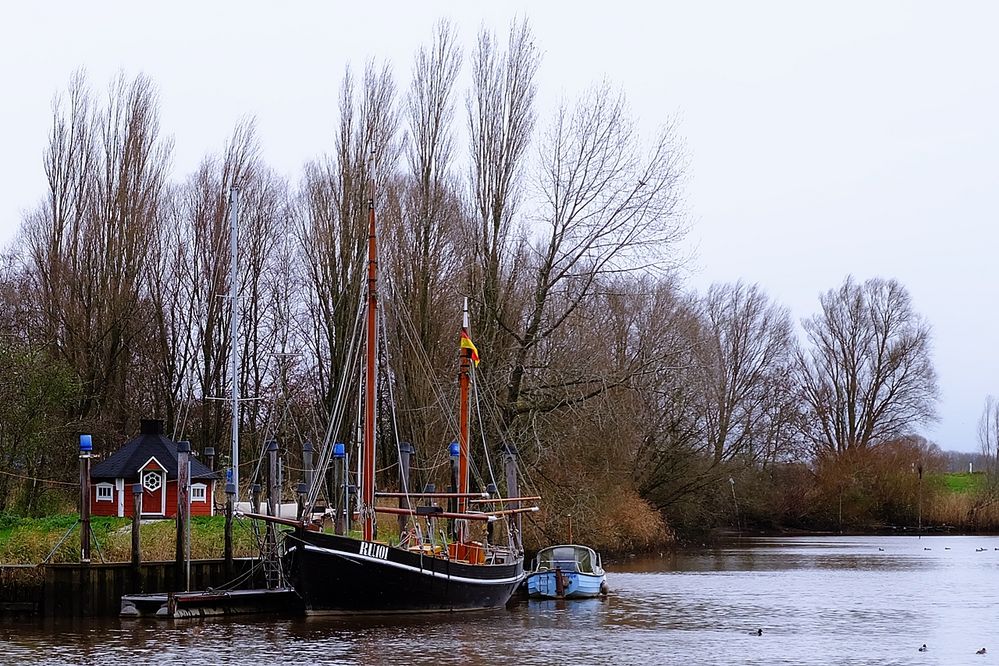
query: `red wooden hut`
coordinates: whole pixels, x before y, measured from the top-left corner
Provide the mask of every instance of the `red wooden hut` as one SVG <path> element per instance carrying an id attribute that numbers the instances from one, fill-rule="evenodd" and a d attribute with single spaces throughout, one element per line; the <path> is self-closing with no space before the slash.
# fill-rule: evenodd
<path id="1" fill-rule="evenodd" d="M 140 483 L 143 489 L 142 516 L 153 518 L 175 516 L 178 508 L 177 477 L 177 443 L 164 436 L 162 420 L 145 420 L 140 421 L 140 433 L 103 461 L 91 468 L 91 514 L 98 516 L 131 516 L 133 511 L 132 484 Z M 191 515 L 214 515 L 214 486 L 220 475 L 191 456 Z"/>

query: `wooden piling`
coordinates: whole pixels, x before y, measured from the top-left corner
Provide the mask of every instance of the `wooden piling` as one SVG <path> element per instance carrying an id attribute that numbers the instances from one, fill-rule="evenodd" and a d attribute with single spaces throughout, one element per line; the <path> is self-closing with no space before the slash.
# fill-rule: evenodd
<path id="1" fill-rule="evenodd" d="M 346 534 L 349 530 L 351 512 L 349 500 L 350 496 L 347 484 L 345 448 L 343 443 L 336 442 L 334 446 L 334 464 L 332 465 L 334 506 L 335 511 L 334 520 L 334 532 L 339 535 Z"/>
<path id="2" fill-rule="evenodd" d="M 177 493 L 178 503 L 176 521 L 177 529 L 176 552 L 176 563 L 177 571 L 175 580 L 178 584 L 177 591 L 186 591 L 190 589 L 190 571 L 188 566 L 189 550 L 190 490 L 190 442 L 182 441 L 177 443 L 178 466 Z"/>
<path id="3" fill-rule="evenodd" d="M 277 441 L 271 440 L 267 446 L 268 486 L 267 491 L 267 514 L 273 517 L 280 516 L 281 490 L 278 461 L 279 447 Z M 268 588 L 274 588 L 280 584 L 280 574 L 277 559 L 277 541 L 276 526 L 274 522 L 268 521 L 265 528 L 265 566 Z"/>
<path id="4" fill-rule="evenodd" d="M 399 475 L 400 489 L 403 496 L 399 498 L 399 509 L 412 509 L 408 495 L 410 488 L 410 467 L 411 457 L 415 450 L 413 446 L 410 442 L 400 442 L 399 447 L 400 458 L 399 459 Z M 404 537 L 406 533 L 409 519 L 409 515 L 401 513 L 398 517 L 398 524 L 400 537 Z"/>
<path id="5" fill-rule="evenodd" d="M 508 443 L 504 445 L 504 462 L 507 491 L 507 497 L 520 497 L 517 467 L 517 448 L 512 444 Z M 522 533 L 522 514 L 516 513 L 513 518 L 513 534 L 514 548 L 518 551 L 523 552 Z M 513 509 L 519 509 L 521 505 L 519 501 L 508 503 L 509 507 Z"/>
<path id="6" fill-rule="evenodd" d="M 141 545 L 140 530 L 142 506 L 143 486 L 139 483 L 132 484 L 133 504 L 133 509 L 131 535 L 131 556 L 132 578 L 131 590 L 135 593 L 141 593 Z"/>
<path id="7" fill-rule="evenodd" d="M 90 434 L 81 434 L 80 439 L 80 492 L 81 552 L 80 563 L 90 563 L 91 559 L 90 499 L 91 495 L 90 484 L 90 469 L 92 446 L 92 440 Z"/>
<path id="8" fill-rule="evenodd" d="M 225 491 L 226 495 L 225 514 L 224 541 L 224 562 L 226 581 L 232 580 L 234 576 L 233 561 L 233 520 L 234 498 L 236 493 L 235 484 L 231 481 L 231 471 L 227 480 Z"/>
<path id="9" fill-rule="evenodd" d="M 253 483 L 250 487 L 250 494 L 251 504 L 254 513 L 260 513 L 260 495 L 261 487 L 259 483 Z"/>
<path id="10" fill-rule="evenodd" d="M 306 441 L 303 446 L 303 457 L 304 477 L 303 481 L 306 486 L 306 494 L 311 494 L 314 482 L 313 456 L 314 452 L 314 448 L 311 442 Z"/>

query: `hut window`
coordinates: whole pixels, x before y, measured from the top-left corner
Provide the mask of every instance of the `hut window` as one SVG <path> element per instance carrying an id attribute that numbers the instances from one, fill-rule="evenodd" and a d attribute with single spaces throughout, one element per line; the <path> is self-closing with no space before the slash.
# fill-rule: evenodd
<path id="1" fill-rule="evenodd" d="M 191 485 L 191 502 L 206 502 L 206 485 L 199 483 Z"/>
<path id="2" fill-rule="evenodd" d="M 109 483 L 101 483 L 96 485 L 96 497 L 97 501 L 106 501 L 110 502 L 113 501 L 113 485 Z"/>
<path id="3" fill-rule="evenodd" d="M 142 478 L 142 484 L 145 489 L 150 492 L 158 491 L 162 484 L 161 475 L 158 471 L 146 471 Z"/>

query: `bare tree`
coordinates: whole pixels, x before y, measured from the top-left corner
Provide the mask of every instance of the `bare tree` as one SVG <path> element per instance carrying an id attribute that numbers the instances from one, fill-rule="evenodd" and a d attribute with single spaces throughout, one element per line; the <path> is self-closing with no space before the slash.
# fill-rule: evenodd
<path id="1" fill-rule="evenodd" d="M 177 424 L 178 432 L 195 432 L 194 439 L 205 446 L 217 446 L 224 440 L 229 422 L 228 407 L 222 399 L 229 393 L 231 348 L 230 331 L 231 314 L 230 289 L 230 190 L 235 187 L 249 187 L 258 176 L 258 148 L 252 122 L 246 120 L 235 129 L 221 156 L 208 155 L 179 192 L 177 220 L 180 249 L 175 261 L 180 271 L 173 276 L 180 284 L 176 289 L 190 300 L 177 303 L 183 310 L 174 314 L 180 327 L 190 329 L 193 340 L 182 340 L 184 348 L 193 354 L 188 381 L 175 377 L 174 382 L 185 384 L 187 407 L 194 410 L 189 425 L 182 418 Z M 243 232 L 236 245 L 246 265 L 248 225 L 241 225 Z M 240 204 L 241 216 L 250 211 L 245 199 Z M 242 302 L 244 292 L 241 285 L 238 291 Z"/>
<path id="2" fill-rule="evenodd" d="M 930 326 L 913 310 L 907 290 L 895 280 L 870 279 L 860 285 L 848 276 L 842 286 L 823 295 L 820 300 L 822 312 L 802 322 L 811 348 L 796 352 L 796 364 L 806 408 L 806 435 L 818 453 L 835 455 L 854 450 L 862 450 L 909 433 L 917 426 L 934 419 L 938 392 L 935 373 L 930 356 Z"/>
<path id="3" fill-rule="evenodd" d="M 367 234 L 366 220 L 368 195 L 367 182 L 373 168 L 380 212 L 387 207 L 402 147 L 398 136 L 399 114 L 396 102 L 396 89 L 388 65 L 379 70 L 371 62 L 366 66 L 362 90 L 357 92 L 348 68 L 341 89 L 340 115 L 334 155 L 322 162 L 309 164 L 291 211 L 296 236 L 300 247 L 304 290 L 302 311 L 298 316 L 301 337 L 308 355 L 303 367 L 316 391 L 314 402 L 322 414 L 329 414 L 339 385 L 344 381 L 363 282 L 364 251 Z M 316 424 L 319 431 L 325 431 L 325 415 Z M 340 439 L 352 433 L 338 432 Z"/>
<path id="4" fill-rule="evenodd" d="M 990 472 L 994 477 L 999 474 L 999 401 L 989 394 L 986 399 L 978 424 L 978 438 L 982 454 L 988 462 Z"/>
<path id="5" fill-rule="evenodd" d="M 642 156 L 641 142 L 626 111 L 624 96 L 603 85 L 583 96 L 572 113 L 562 107 L 541 150 L 541 170 L 538 186 L 543 198 L 537 234 L 528 243 L 530 250 L 521 277 L 530 280 L 531 288 L 516 319 L 501 320 L 501 324 L 513 340 L 514 353 L 507 385 L 507 423 L 520 412 L 537 408 L 529 401 L 521 401 L 528 365 L 540 366 L 533 357 L 540 342 L 556 334 L 580 304 L 593 296 L 609 276 L 648 269 L 647 260 L 663 264 L 684 231 L 679 206 L 684 161 L 671 125 L 663 129 L 649 154 Z"/>
<path id="6" fill-rule="evenodd" d="M 771 399 L 782 394 L 785 404 L 793 399 L 782 379 L 788 377 L 793 346 L 790 317 L 786 309 L 771 302 L 758 285 L 737 284 L 712 285 L 701 302 L 702 325 L 699 340 L 695 347 L 703 388 L 702 403 L 707 442 L 715 465 L 741 455 L 752 461 L 769 455 L 779 444 L 768 439 L 789 407 Z"/>
<path id="7" fill-rule="evenodd" d="M 145 323 L 141 304 L 141 279 L 147 260 L 146 250 L 162 221 L 162 201 L 172 142 L 159 137 L 157 94 L 150 80 L 141 75 L 128 82 L 122 74 L 110 86 L 106 107 L 97 107 L 82 74 L 71 81 L 68 109 L 57 99 L 54 108 L 53 129 L 45 161 L 50 193 L 45 203 L 25 221 L 24 232 L 44 321 L 43 334 L 80 377 L 84 392 L 77 414 L 117 428 L 132 417 L 131 402 L 127 389 L 137 335 Z"/>
<path id="8" fill-rule="evenodd" d="M 420 444 L 442 442 L 450 434 L 447 420 L 441 417 L 446 405 L 435 405 L 438 395 L 433 384 L 444 384 L 453 375 L 460 315 L 458 245 L 461 229 L 467 225 L 457 183 L 452 172 L 455 84 L 462 60 L 452 25 L 443 21 L 436 26 L 432 44 L 417 51 L 406 108 L 411 137 L 407 147 L 407 169 L 399 181 L 399 217 L 386 231 L 394 309 L 389 309 L 395 350 L 393 367 L 398 384 L 397 401 L 400 431 Z M 416 346 L 420 353 L 405 352 Z"/>
<path id="9" fill-rule="evenodd" d="M 143 332 L 144 340 L 139 361 L 146 369 L 147 407 L 143 413 L 160 415 L 174 427 L 174 432 L 183 432 L 181 425 L 184 398 L 192 395 L 192 380 L 196 341 L 195 328 L 195 313 L 192 309 L 195 281 L 186 276 L 191 267 L 190 228 L 185 224 L 180 205 L 182 189 L 175 186 L 169 189 L 164 208 L 165 223 L 159 227 L 158 232 L 150 241 L 148 250 L 149 258 L 143 278 L 144 290 L 144 301 L 147 305 L 150 325 Z"/>
<path id="10" fill-rule="evenodd" d="M 501 50 L 494 35 L 482 28 L 472 60 L 473 84 L 467 102 L 468 119 L 472 158 L 470 178 L 475 219 L 475 226 L 471 234 L 474 244 L 471 281 L 480 308 L 474 319 L 479 323 L 476 334 L 489 350 L 497 346 L 498 322 L 510 319 L 508 298 L 516 278 L 513 274 L 513 258 L 517 255 L 520 244 L 514 233 L 514 215 L 520 202 L 521 182 L 536 116 L 534 105 L 536 90 L 535 77 L 541 60 L 528 20 L 511 23 L 506 51 Z"/>

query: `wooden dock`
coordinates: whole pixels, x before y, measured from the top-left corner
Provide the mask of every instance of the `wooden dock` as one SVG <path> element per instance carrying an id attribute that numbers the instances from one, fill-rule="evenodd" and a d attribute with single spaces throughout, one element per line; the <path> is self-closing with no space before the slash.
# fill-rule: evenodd
<path id="1" fill-rule="evenodd" d="M 130 563 L 86 564 L 0 565 L 0 615 L 15 614 L 39 614 L 47 616 L 114 616 L 120 614 L 123 596 L 141 596 L 148 591 L 168 591 L 182 589 L 183 581 L 177 580 L 176 562 L 143 562 L 137 570 Z M 227 574 L 224 560 L 193 560 L 190 567 L 192 588 L 217 591 L 234 579 L 242 579 L 244 588 L 263 588 L 265 584 L 262 568 L 256 558 L 236 558 L 233 562 L 233 576 Z M 168 592 L 162 592 L 159 596 L 165 599 Z"/>
<path id="2" fill-rule="evenodd" d="M 300 598 L 292 588 L 222 590 L 122 595 L 120 617 L 153 617 L 161 619 L 173 619 L 242 614 L 281 612 L 300 612 L 302 608 Z"/>

